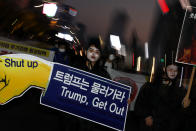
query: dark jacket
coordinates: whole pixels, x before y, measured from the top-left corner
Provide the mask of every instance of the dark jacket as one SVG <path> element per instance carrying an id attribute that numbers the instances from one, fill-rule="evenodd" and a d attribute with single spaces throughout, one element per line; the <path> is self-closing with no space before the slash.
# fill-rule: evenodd
<path id="1" fill-rule="evenodd" d="M 21 97 L 11 101 L 5 105 L 0 105 L 0 114 L 1 118 L 0 120 L 1 126 L 1 130 L 8 130 L 6 131 L 15 130 L 25 131 L 30 130 L 41 130 L 54 131 L 65 130 L 64 128 L 64 124 L 62 120 L 63 118 L 60 111 L 41 105 L 39 101 L 40 99 L 41 94 L 41 90 L 33 88 L 29 90 Z"/>
<path id="2" fill-rule="evenodd" d="M 52 61 L 59 63 L 67 65 L 69 64 L 69 58 L 67 52 L 59 52 L 58 48 L 54 48 L 50 50 L 56 51 L 55 52 L 54 60 Z"/>
<path id="3" fill-rule="evenodd" d="M 147 83 L 140 89 L 140 92 L 136 101 L 135 109 L 136 115 L 140 118 L 141 122 L 140 121 L 141 130 L 145 131 L 149 130 L 158 131 L 176 131 L 180 129 L 182 120 L 183 120 L 183 111 L 184 111 L 181 104 L 183 99 L 185 95 L 185 91 L 184 88 L 176 87 L 174 84 L 169 86 L 170 85 L 165 85 L 159 84 L 159 85 Z M 150 128 L 145 125 L 145 118 L 149 116 L 152 116 L 153 120 L 153 126 L 149 129 Z"/>
<path id="4" fill-rule="evenodd" d="M 184 131 L 195 131 L 196 127 L 196 85 L 194 84 L 191 89 L 190 98 L 191 102 L 189 107 L 186 109 L 185 128 L 186 130 Z"/>
<path id="5" fill-rule="evenodd" d="M 73 65 L 73 67 L 86 71 L 105 78 L 111 79 L 110 75 L 108 73 L 105 69 L 104 66 L 103 67 L 100 63 L 100 61 L 97 61 L 95 65 L 94 65 L 92 69 L 89 69 L 86 64 L 86 59 L 83 58 L 83 61 L 79 60 L 81 61 L 74 64 L 76 65 Z"/>

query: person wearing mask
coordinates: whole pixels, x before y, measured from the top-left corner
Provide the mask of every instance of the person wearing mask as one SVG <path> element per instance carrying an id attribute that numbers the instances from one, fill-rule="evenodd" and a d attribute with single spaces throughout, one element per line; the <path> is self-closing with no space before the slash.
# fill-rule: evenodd
<path id="1" fill-rule="evenodd" d="M 157 88 L 154 95 L 155 102 L 154 105 L 154 127 L 155 131 L 160 131 L 165 130 L 172 131 L 176 131 L 180 130 L 182 125 L 183 115 L 184 111 L 182 106 L 181 103 L 185 95 L 185 89 L 181 87 L 180 88 L 177 84 L 178 66 L 174 64 L 171 64 L 166 67 L 166 70 L 163 76 L 162 77 L 162 83 L 159 84 L 161 85 L 154 87 Z"/>
<path id="2" fill-rule="evenodd" d="M 86 55 L 86 58 L 84 58 L 83 62 L 76 65 L 75 66 L 75 67 L 80 69 L 97 75 L 100 76 L 110 79 L 110 77 L 106 70 L 105 71 L 103 64 L 101 63 L 103 63 L 101 59 L 102 53 L 100 42 L 98 38 L 92 38 L 89 40 L 89 44 Z"/>
<path id="3" fill-rule="evenodd" d="M 109 74 L 111 73 L 111 69 L 113 69 L 114 65 L 113 60 L 114 62 L 115 56 L 114 54 L 110 54 L 104 65 L 105 67 L 105 68 Z"/>
<path id="4" fill-rule="evenodd" d="M 140 123 L 140 131 L 176 131 L 180 130 L 182 125 L 183 119 L 183 111 L 184 111 L 181 103 L 185 95 L 185 91 L 184 88 L 178 86 L 176 81 L 177 81 L 178 70 L 178 66 L 174 64 L 169 64 L 166 68 L 164 72 L 163 68 L 158 68 L 158 70 L 152 83 L 146 83 L 141 89 L 138 97 L 136 102 L 135 111 L 137 115 L 138 115 L 141 122 Z"/>
<path id="5" fill-rule="evenodd" d="M 56 52 L 55 53 L 54 60 L 52 61 L 59 63 L 67 65 L 69 64 L 69 59 L 66 48 L 66 44 L 67 44 L 69 43 L 65 43 L 59 42 L 57 48 L 56 48 L 51 49 Z"/>
<path id="6" fill-rule="evenodd" d="M 89 72 L 102 77 L 110 79 L 110 77 L 106 70 L 104 69 L 104 65 L 101 63 L 103 63 L 101 57 L 102 59 L 102 52 L 99 39 L 95 37 L 92 38 L 91 37 L 88 43 L 89 43 L 87 50 L 86 55 L 82 62 L 74 62 L 77 64 L 73 65 L 76 68 Z M 92 122 L 82 119 L 79 118 L 78 121 L 79 122 L 78 125 L 80 125 L 80 131 L 110 131 L 111 129 L 98 124 L 96 124 Z"/>

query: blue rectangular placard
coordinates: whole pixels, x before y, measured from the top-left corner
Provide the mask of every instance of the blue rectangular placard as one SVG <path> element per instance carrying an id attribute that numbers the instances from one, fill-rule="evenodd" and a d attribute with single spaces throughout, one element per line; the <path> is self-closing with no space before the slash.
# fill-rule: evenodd
<path id="1" fill-rule="evenodd" d="M 129 97 L 132 89 L 128 86 L 112 81 L 96 75 L 80 70 L 67 66 L 59 64 L 54 64 L 53 70 L 51 75 L 50 82 L 46 91 L 42 96 L 40 102 L 41 104 L 63 111 L 77 116 L 106 126 L 118 130 L 124 130 L 128 106 L 127 101 Z"/>

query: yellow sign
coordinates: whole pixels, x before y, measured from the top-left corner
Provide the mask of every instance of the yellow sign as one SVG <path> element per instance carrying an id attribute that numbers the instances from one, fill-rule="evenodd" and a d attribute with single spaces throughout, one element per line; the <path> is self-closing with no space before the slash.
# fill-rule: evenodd
<path id="1" fill-rule="evenodd" d="M 48 86 L 49 78 L 53 64 L 52 63 L 37 57 L 29 55 L 23 54 L 12 54 L 10 55 L 6 55 L 0 56 L 0 104 L 4 104 L 8 102 L 14 98 L 19 97 L 24 94 L 27 90 L 33 86 L 39 88 L 44 89 Z"/>
<path id="2" fill-rule="evenodd" d="M 34 55 L 39 56 L 49 57 L 50 53 L 50 51 L 46 50 L 33 47 L 28 46 L 24 46 L 22 45 L 9 42 L 0 40 L 0 48 L 2 48 L 10 50 L 19 52 L 23 53 L 30 54 Z"/>

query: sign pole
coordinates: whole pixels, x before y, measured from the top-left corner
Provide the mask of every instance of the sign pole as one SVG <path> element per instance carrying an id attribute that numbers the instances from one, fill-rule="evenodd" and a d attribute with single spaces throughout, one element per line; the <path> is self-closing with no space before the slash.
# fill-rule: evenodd
<path id="1" fill-rule="evenodd" d="M 190 103 L 190 99 L 189 98 L 191 90 L 193 80 L 195 73 L 195 69 L 196 67 L 193 67 L 192 71 L 191 76 L 188 87 L 187 92 L 184 98 L 182 103 L 184 108 L 188 107 Z"/>

